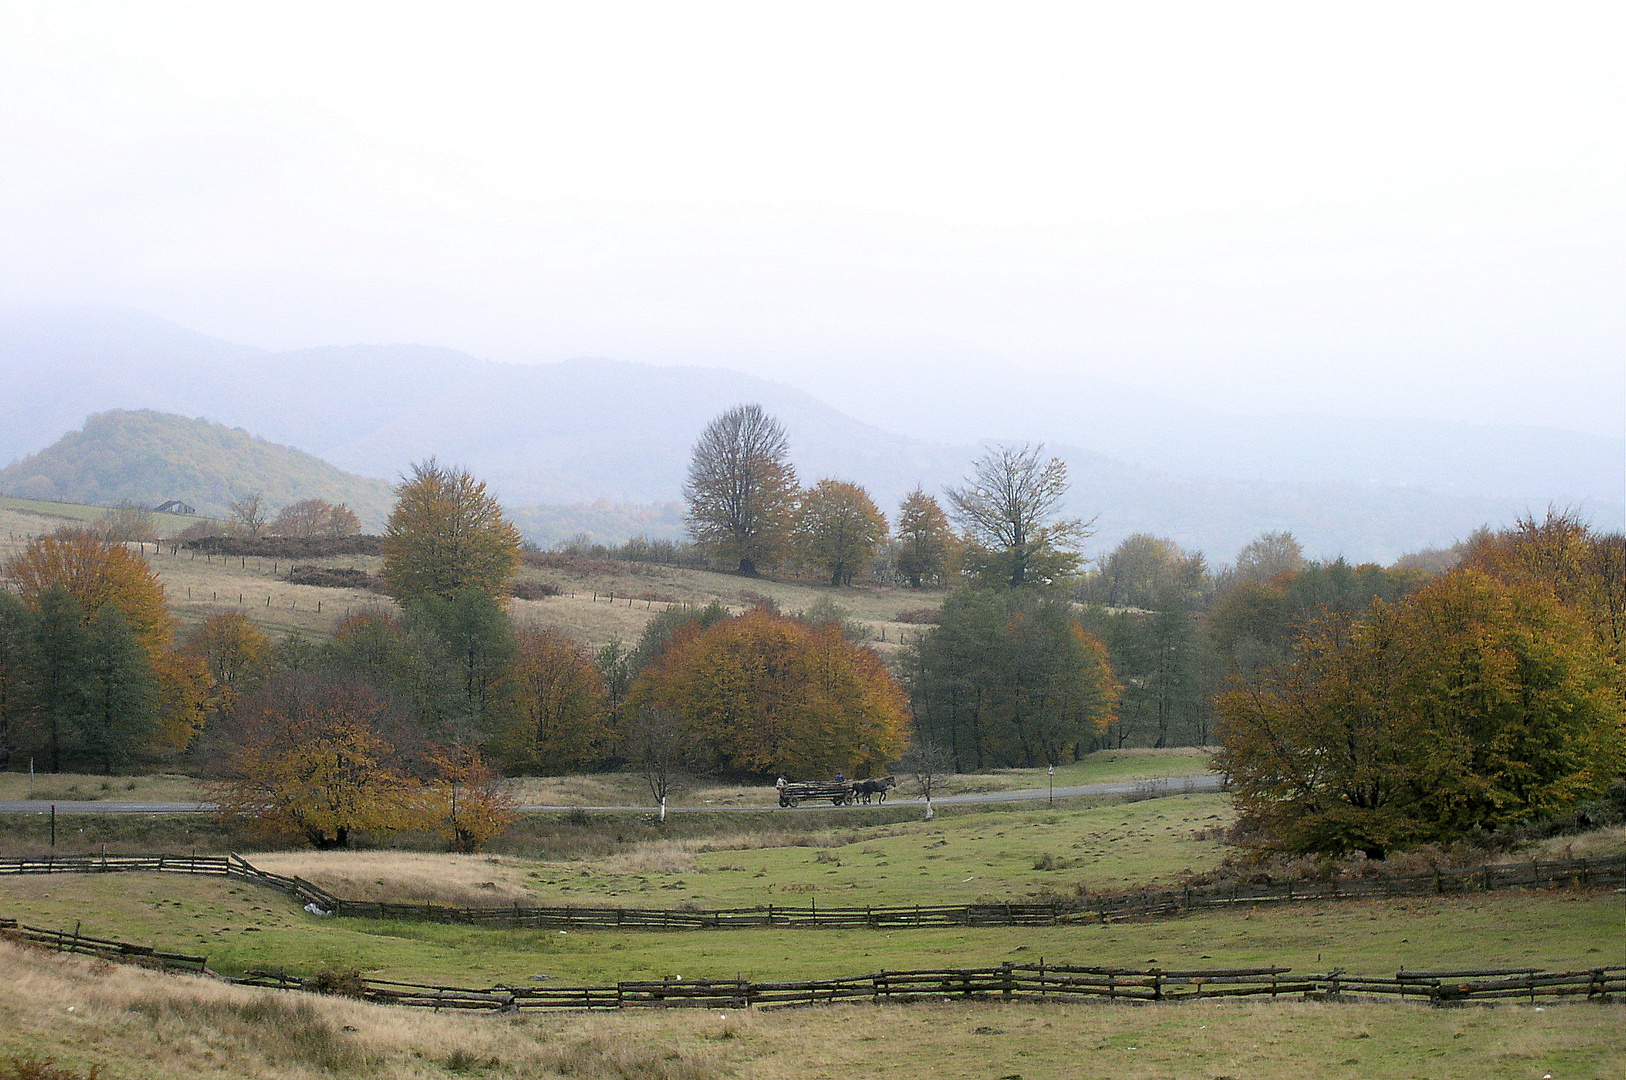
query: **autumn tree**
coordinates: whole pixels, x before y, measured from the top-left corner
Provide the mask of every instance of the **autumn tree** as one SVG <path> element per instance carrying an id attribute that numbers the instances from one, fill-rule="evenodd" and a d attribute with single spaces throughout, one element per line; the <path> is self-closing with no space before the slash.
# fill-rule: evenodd
<path id="1" fill-rule="evenodd" d="M 687 506 L 685 522 L 697 545 L 713 558 L 737 562 L 739 573 L 750 575 L 778 560 L 790 535 L 796 504 L 797 484 L 794 471 L 787 461 L 788 445 L 783 427 L 757 404 L 733 407 L 710 422 L 694 447 L 683 493 Z"/>
<path id="2" fill-rule="evenodd" d="M 966 552 L 967 567 L 985 581 L 1017 587 L 1025 584 L 1050 582 L 1075 572 L 1080 562 L 1076 547 L 1092 533 L 1088 523 L 1058 517 L 1068 486 L 1066 464 L 1056 456 L 1042 461 L 1043 445 L 994 445 L 974 462 L 971 474 L 963 485 L 945 492 L 969 541 Z"/>
<path id="3" fill-rule="evenodd" d="M 913 588 L 920 588 L 927 584 L 941 585 L 947 583 L 956 541 L 946 515 L 936 499 L 918 486 L 904 498 L 898 513 L 894 557 L 896 569 Z"/>
<path id="4" fill-rule="evenodd" d="M 55 585 L 67 590 L 78 602 L 86 624 L 97 610 L 109 603 L 117 607 L 151 656 L 169 645 L 173 636 L 173 622 L 166 607 L 163 589 L 142 558 L 123 545 L 82 529 L 63 529 L 35 539 L 7 563 L 7 572 L 17 583 L 20 597 L 37 609 L 39 595 Z"/>
<path id="5" fill-rule="evenodd" d="M 354 535 L 360 532 L 360 521 L 344 504 L 334 505 L 321 499 L 313 498 L 299 501 L 282 508 L 266 530 L 269 534 L 301 538 L 311 538 L 327 536 L 339 537 Z"/>
<path id="6" fill-rule="evenodd" d="M 270 638 L 240 612 L 212 615 L 186 636 L 179 651 L 202 662 L 208 672 L 212 688 L 210 707 L 216 714 L 231 714 L 241 699 L 257 693 L 271 674 L 275 665 L 275 647 Z"/>
<path id="7" fill-rule="evenodd" d="M 511 766 L 548 774 L 601 761 L 610 741 L 607 689 L 590 651 L 558 631 L 527 628 L 516 632 L 517 649 L 511 671 L 516 703 L 516 725 L 506 740 Z"/>
<path id="8" fill-rule="evenodd" d="M 196 661 L 171 649 L 175 624 L 165 605 L 163 589 L 143 559 L 124 546 L 86 530 L 66 529 L 35 539 L 7 564 L 7 571 L 18 584 L 20 596 L 38 611 L 42 594 L 51 588 L 61 588 L 74 597 L 81 620 L 86 629 L 103 606 L 115 606 L 147 655 L 159 687 L 160 721 L 154 737 L 157 746 L 173 750 L 186 747 L 203 721 L 208 679 Z"/>
<path id="9" fill-rule="evenodd" d="M 479 852 L 491 840 L 505 831 L 517 820 L 517 801 L 505 785 L 498 770 L 476 750 L 467 746 L 435 747 L 428 749 L 425 760 L 430 773 L 420 795 L 419 802 L 425 823 L 455 852 L 468 854 Z"/>
<path id="10" fill-rule="evenodd" d="M 269 509 L 261 492 L 251 492 L 230 501 L 228 508 L 227 526 L 234 534 L 252 538 L 258 537 L 265 531 L 269 518 Z"/>
<path id="11" fill-rule="evenodd" d="M 466 471 L 443 466 L 432 458 L 412 467 L 412 474 L 396 487 L 397 502 L 388 520 L 382 542 L 384 560 L 381 574 L 391 595 L 402 601 L 432 594 L 450 601 L 461 589 L 473 587 L 494 596 L 503 596 L 519 564 L 521 536 L 483 484 Z"/>
<path id="12" fill-rule="evenodd" d="M 1478 533 L 1467 545 L 1461 566 L 1478 569 L 1507 583 L 1523 583 L 1550 590 L 1556 600 L 1580 614 L 1592 627 L 1598 641 L 1626 666 L 1626 537 L 1619 533 L 1596 533 L 1575 513 L 1550 508 L 1542 520 L 1526 514 L 1505 530 Z"/>
<path id="13" fill-rule="evenodd" d="M 796 519 L 797 546 L 804 561 L 825 569 L 833 586 L 851 585 L 856 573 L 870 561 L 887 535 L 887 522 L 863 488 L 855 484 L 825 478 L 801 496 Z"/>
<path id="14" fill-rule="evenodd" d="M 1297 572 L 1307 566 L 1302 546 L 1290 531 L 1266 531 L 1243 547 L 1239 552 L 1234 573 L 1242 581 L 1266 581 L 1280 574 Z"/>
<path id="15" fill-rule="evenodd" d="M 153 512 L 144 506 L 126 501 L 122 501 L 101 515 L 95 523 L 94 530 L 105 539 L 118 543 L 133 542 L 155 542 L 159 538 L 154 521 Z"/>
<path id="16" fill-rule="evenodd" d="M 1028 767 L 1076 759 L 1089 751 L 1112 718 L 1119 690 L 1101 641 L 1081 627 L 1066 601 L 1025 590 L 961 590 L 944 601 L 938 624 L 920 638 L 905 655 L 917 732 L 948 748 L 959 771 L 996 767 Z"/>
<path id="17" fill-rule="evenodd" d="M 423 823 L 424 811 L 418 785 L 403 767 L 394 745 L 382 730 L 387 711 L 386 699 L 365 682 L 340 676 L 294 673 L 278 677 L 238 718 L 228 777 L 211 791 L 223 820 L 247 820 L 256 831 L 269 837 L 300 838 L 318 849 L 347 848 L 354 833 L 365 830 L 390 831 Z"/>
<path id="18" fill-rule="evenodd" d="M 1474 569 L 1447 574 L 1395 603 L 1376 602 L 1363 617 L 1334 616 L 1309 628 L 1299 644 L 1297 661 L 1284 670 L 1264 672 L 1219 698 L 1222 751 L 1215 764 L 1234 782 L 1242 826 L 1260 848 L 1291 852 L 1364 853 L 1373 858 L 1420 843 L 1442 842 L 1562 812 L 1579 800 L 1597 795 L 1626 768 L 1626 711 L 1620 669 L 1595 640 L 1584 621 L 1541 589 L 1501 583 Z"/>
<path id="19" fill-rule="evenodd" d="M 727 772 L 761 775 L 864 774 L 883 769 L 896 758 L 904 745 L 907 725 L 907 700 L 873 653 L 850 645 L 833 626 L 818 630 L 792 619 L 757 610 L 682 637 L 638 679 L 628 697 L 631 708 L 667 709 L 681 717 L 689 739 L 713 766 Z"/>

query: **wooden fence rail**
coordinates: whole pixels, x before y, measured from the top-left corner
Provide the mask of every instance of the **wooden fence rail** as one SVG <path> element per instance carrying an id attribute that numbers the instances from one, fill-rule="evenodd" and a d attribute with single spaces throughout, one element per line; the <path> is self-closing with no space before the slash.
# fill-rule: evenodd
<path id="1" fill-rule="evenodd" d="M 344 900 L 303 879 L 259 870 L 237 855 L 91 855 L 0 858 L 0 874 L 151 872 L 223 875 L 276 889 L 326 914 L 383 920 L 421 920 L 516 928 L 631 929 L 680 930 L 792 927 L 896 929 L 941 926 L 1015 926 L 1105 922 L 1171 917 L 1189 911 L 1300 902 L 1425 895 L 1450 895 L 1497 889 L 1626 886 L 1626 856 L 1498 865 L 1406 876 L 1195 887 L 1094 897 L 1071 902 L 843 907 L 766 905 L 748 908 L 704 910 L 565 906 L 466 907 Z"/>
<path id="2" fill-rule="evenodd" d="M 856 999 L 879 1001 L 948 1000 L 1012 1000 L 1140 1002 L 1175 1002 L 1228 997 L 1293 996 L 1343 1000 L 1374 994 L 1423 1000 L 1435 1005 L 1485 1001 L 1579 998 L 1606 1001 L 1626 992 L 1626 964 L 1557 973 L 1528 968 L 1398 972 L 1390 978 L 1342 972 L 1296 976 L 1286 967 L 1176 970 L 1057 965 L 1041 960 L 1036 964 L 1005 964 L 994 967 L 902 970 L 817 980 L 754 982 L 746 979 L 624 981 L 609 985 L 457 987 L 360 978 L 304 978 L 285 971 L 252 970 L 232 981 L 245 986 L 345 994 L 373 1002 L 439 1010 L 584 1010 L 650 1007 L 785 1008 Z M 72 932 L 36 928 L 0 917 L 0 937 L 45 948 L 174 971 L 209 974 L 205 957 L 159 951 L 154 948 Z"/>
<path id="3" fill-rule="evenodd" d="M 365 1000 L 416 1007 L 513 1011 L 654 1008 L 784 1008 L 841 1001 L 992 1000 L 1080 1001 L 1091 999 L 1128 1003 L 1193 1001 L 1229 997 L 1291 997 L 1348 1000 L 1374 994 L 1446 1005 L 1466 1002 L 1571 997 L 1605 1000 L 1626 992 L 1626 965 L 1557 973 L 1535 970 L 1462 972 L 1430 977 L 1402 971 L 1391 977 L 1351 975 L 1342 971 L 1296 976 L 1286 967 L 1177 971 L 1048 965 L 1036 964 L 896 971 L 818 980 L 755 982 L 743 979 L 703 980 L 638 980 L 598 986 L 499 986 L 476 988 L 410 984 L 383 980 L 363 980 L 349 992 Z M 252 971 L 238 981 L 246 985 L 311 990 L 318 984 L 280 972 Z"/>
<path id="4" fill-rule="evenodd" d="M 77 925 L 73 932 L 37 928 L 23 924 L 12 918 L 0 918 L 0 938 L 46 947 L 56 951 L 90 955 L 164 969 L 203 973 L 206 969 L 206 957 L 159 951 L 153 947 L 83 935 Z"/>

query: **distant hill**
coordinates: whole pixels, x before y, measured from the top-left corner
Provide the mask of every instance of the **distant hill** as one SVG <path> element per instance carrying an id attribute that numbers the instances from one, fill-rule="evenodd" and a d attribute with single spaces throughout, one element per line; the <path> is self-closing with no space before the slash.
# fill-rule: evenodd
<path id="1" fill-rule="evenodd" d="M 675 525 L 664 505 L 679 498 L 692 444 L 708 420 L 735 403 L 759 402 L 786 425 L 792 460 L 805 483 L 832 476 L 865 484 L 888 514 L 916 483 L 934 492 L 962 479 L 983 438 L 1042 439 L 1069 462 L 1073 483 L 1069 512 L 1098 522 L 1087 555 L 1102 554 L 1131 532 L 1157 532 L 1222 563 L 1262 530 L 1291 529 L 1312 555 L 1382 561 L 1430 545 L 1448 545 L 1482 524 L 1497 525 L 1550 502 L 1576 507 L 1603 529 L 1626 525 L 1626 442 L 1562 432 L 1407 422 L 1225 421 L 1182 413 L 1159 416 L 1157 405 L 1064 386 L 921 385 L 912 389 L 866 383 L 868 424 L 786 385 L 711 367 L 665 367 L 590 358 L 532 365 L 492 364 L 449 349 L 414 345 L 354 345 L 269 354 L 213 339 L 140 313 L 97 310 L 26 316 L 0 312 L 0 461 L 44 446 L 91 411 L 151 407 L 236 425 L 364 476 L 394 477 L 431 454 L 485 479 L 530 536 L 543 545 L 581 531 L 609 541 L 637 532 L 668 535 Z M 929 441 L 880 426 L 887 416 L 943 440 Z"/>
<path id="2" fill-rule="evenodd" d="M 149 410 L 133 411 L 115 410 L 91 416 L 80 430 L 69 432 L 45 449 L 0 470 L 0 492 L 17 497 L 104 505 L 125 501 L 153 507 L 174 498 L 193 505 L 201 515 L 224 516 L 233 500 L 260 491 L 272 510 L 308 498 L 347 503 L 370 531 L 379 528 L 394 502 L 388 483 L 351 475 L 310 454 L 258 438 L 239 428 Z"/>

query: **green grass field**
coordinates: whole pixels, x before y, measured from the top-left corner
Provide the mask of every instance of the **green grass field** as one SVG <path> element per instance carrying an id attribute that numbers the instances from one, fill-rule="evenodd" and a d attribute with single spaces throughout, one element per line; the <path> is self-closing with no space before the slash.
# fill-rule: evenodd
<path id="1" fill-rule="evenodd" d="M 193 985 L 197 980 L 86 971 L 82 961 L 9 957 L 0 946 L 0 1052 L 44 1048 L 64 1062 L 105 1065 L 117 1076 L 430 1076 L 791 1077 L 863 1075 L 879 1059 L 894 1076 L 1072 1077 L 1087 1076 L 1379 1077 L 1614 1076 L 1623 1057 L 1622 1007 L 1579 1004 L 1438 1010 L 1397 1003 L 1340 1006 L 1237 1002 L 1150 1007 L 990 1005 L 843 1006 L 753 1015 L 633 1013 L 611 1016 L 444 1017 L 322 999 L 299 1015 L 272 1013 L 304 998 Z M 1207 912 L 1173 920 L 1047 927 L 571 933 L 316 917 L 274 891 L 223 878 L 125 874 L 0 878 L 0 915 L 207 956 L 215 970 L 359 968 L 377 977 L 460 985 L 601 983 L 664 976 L 802 979 L 924 967 L 996 965 L 1005 961 L 1179 967 L 1284 965 L 1300 973 L 1496 966 L 1572 969 L 1626 961 L 1626 893 L 1518 893 Z M 621 814 L 590 822 L 548 859 L 397 852 L 258 853 L 255 862 L 387 896 L 460 894 L 466 902 L 588 898 L 640 906 L 755 900 L 771 882 L 844 906 L 912 893 L 952 902 L 1005 891 L 1031 894 L 1078 878 L 1094 889 L 1212 865 L 1223 851 L 1199 833 L 1228 817 L 1223 795 L 1188 795 L 1115 805 L 955 809 L 928 823 L 911 819 L 866 826 L 841 815 L 792 812 L 686 815 L 677 837 Z M 304 1042 L 356 1051 L 314 1061 L 287 1047 L 280 1030 L 302 1030 Z M 72 995 L 88 1015 L 53 1013 L 41 1010 L 51 993 Z"/>

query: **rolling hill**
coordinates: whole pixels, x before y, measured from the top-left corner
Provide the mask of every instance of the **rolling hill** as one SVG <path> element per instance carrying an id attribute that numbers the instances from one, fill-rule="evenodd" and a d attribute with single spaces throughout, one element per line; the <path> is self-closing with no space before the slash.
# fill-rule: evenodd
<path id="1" fill-rule="evenodd" d="M 242 429 L 150 410 L 115 410 L 91 416 L 81 429 L 67 433 L 50 446 L 0 470 L 0 492 L 17 497 L 105 505 L 126 501 L 153 507 L 174 498 L 189 503 L 203 516 L 224 516 L 233 500 L 260 491 L 273 509 L 310 497 L 348 504 L 362 520 L 364 529 L 378 530 L 394 501 L 389 484 L 348 474 L 308 453 L 252 436 Z"/>

